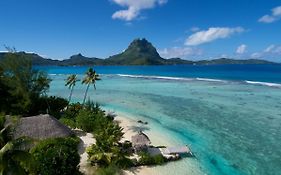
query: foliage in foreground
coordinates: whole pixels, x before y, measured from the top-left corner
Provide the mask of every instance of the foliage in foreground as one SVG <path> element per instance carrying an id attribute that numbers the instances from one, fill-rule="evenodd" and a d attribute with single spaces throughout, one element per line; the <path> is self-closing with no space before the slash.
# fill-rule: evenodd
<path id="1" fill-rule="evenodd" d="M 78 153 L 77 147 L 79 143 L 79 139 L 70 137 L 68 138 L 57 138 L 47 139 L 40 142 L 31 150 L 32 155 L 36 158 L 35 159 L 39 164 L 39 168 L 37 173 L 43 175 L 67 175 L 72 174 L 74 175 L 79 173 L 78 165 L 80 161 L 80 157 Z"/>
<path id="2" fill-rule="evenodd" d="M 49 88 L 49 84 L 51 80 L 47 77 L 46 73 L 33 69 L 32 66 L 31 58 L 21 53 L 15 52 L 11 53 L 5 54 L 5 58 L 0 61 L 0 86 L 1 84 L 0 92 L 1 96 L 0 97 L 0 110 L 8 114 L 28 114 L 31 109 L 33 103 L 34 105 L 34 100 L 37 100 L 42 95 L 46 93 Z"/>
<path id="3" fill-rule="evenodd" d="M 22 137 L 23 138 L 16 139 L 12 139 L 11 135 L 11 131 L 9 127 L 4 127 L 5 117 L 0 115 L 0 174 L 15 174 L 19 175 L 28 174 L 35 174 L 35 170 L 37 169 L 37 165 L 32 155 L 27 151 L 23 149 L 24 147 L 30 143 L 30 139 Z"/>

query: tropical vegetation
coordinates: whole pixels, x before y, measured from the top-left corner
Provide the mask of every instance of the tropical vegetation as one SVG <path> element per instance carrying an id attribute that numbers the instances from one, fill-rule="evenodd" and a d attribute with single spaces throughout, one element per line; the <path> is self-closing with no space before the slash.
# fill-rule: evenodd
<path id="1" fill-rule="evenodd" d="M 39 165 L 37 172 L 37 174 L 44 175 L 67 175 L 71 174 L 75 175 L 80 174 L 78 165 L 80 161 L 80 156 L 79 156 L 77 148 L 79 143 L 79 139 L 74 137 L 75 138 L 69 137 L 71 138 L 53 138 L 44 140 L 40 142 L 33 148 L 32 147 L 31 154 L 32 154 Z"/>
<path id="2" fill-rule="evenodd" d="M 84 96 L 83 103 L 84 105 L 87 96 L 90 85 L 93 84 L 95 91 L 96 89 L 96 88 L 95 84 L 97 80 L 100 80 L 99 76 L 93 68 L 89 68 L 89 70 L 87 71 L 85 76 L 83 80 L 82 79 L 82 84 L 86 84 L 87 86 Z"/>
<path id="3" fill-rule="evenodd" d="M 138 165 L 160 165 L 164 164 L 167 160 L 160 154 L 153 156 L 152 156 L 146 152 L 143 152 L 139 153 L 140 158 L 138 162 Z"/>
<path id="4" fill-rule="evenodd" d="M 46 73 L 36 70 L 32 68 L 32 63 L 30 58 L 16 52 L 12 52 L 7 54 L 0 62 L 0 82 L 1 86 L 0 93 L 1 93 L 0 102 L 1 111 L 10 114 L 15 114 L 28 115 L 34 111 L 33 107 L 35 103 L 41 96 L 45 95 L 49 88 L 49 84 L 51 80 L 47 77 Z"/>
<path id="5" fill-rule="evenodd" d="M 37 164 L 32 156 L 25 147 L 31 143 L 30 139 L 24 137 L 16 139 L 12 139 L 12 132 L 9 126 L 4 126 L 5 121 L 5 117 L 4 116 L 0 116 L 0 168 L 0 174 L 2 175 L 11 174 L 11 175 L 15 174 L 19 175 L 26 174 L 35 174 L 36 168 L 37 168 Z"/>
<path id="6" fill-rule="evenodd" d="M 67 79 L 65 85 L 70 89 L 69 100 L 60 97 L 52 96 L 48 96 L 47 94 L 51 80 L 44 72 L 34 69 L 32 66 L 31 58 L 19 52 L 12 51 L 4 55 L 6 56 L 0 60 L 0 112 L 4 113 L 0 117 L 0 174 L 39 174 L 43 175 L 51 174 L 55 175 L 74 174 L 80 174 L 78 165 L 80 160 L 77 148 L 79 141 L 76 137 L 62 138 L 54 138 L 43 140 L 33 140 L 29 138 L 13 138 L 13 130 L 5 121 L 6 115 L 17 115 L 20 117 L 49 113 L 66 125 L 74 129 L 78 128 L 84 131 L 93 133 L 96 143 L 87 148 L 88 158 L 92 165 L 97 166 L 97 174 L 119 174 L 122 169 L 140 165 L 161 164 L 165 162 L 164 158 L 159 156 L 152 157 L 146 153 L 141 153 L 139 162 L 130 159 L 132 152 L 132 145 L 129 141 L 121 143 L 121 140 L 124 134 L 123 129 L 114 121 L 114 117 L 106 114 L 97 103 L 86 99 L 91 85 L 96 89 L 96 81 L 100 80 L 99 76 L 93 68 L 89 68 L 81 83 L 86 85 L 86 88 L 82 104 L 78 103 L 71 103 L 74 88 L 78 80 L 77 75 L 70 75 Z"/>
<path id="7" fill-rule="evenodd" d="M 67 78 L 65 86 L 68 86 L 71 91 L 70 90 L 69 100 L 67 101 L 71 102 L 71 98 L 73 93 L 74 86 L 75 86 L 77 81 L 79 81 L 77 77 L 77 75 L 73 74 L 71 75 Z"/>

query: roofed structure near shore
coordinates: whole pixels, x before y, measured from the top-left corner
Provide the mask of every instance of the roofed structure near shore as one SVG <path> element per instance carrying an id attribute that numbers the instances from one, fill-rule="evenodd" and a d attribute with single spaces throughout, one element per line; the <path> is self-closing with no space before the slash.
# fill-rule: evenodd
<path id="1" fill-rule="evenodd" d="M 69 128 L 61 123 L 55 118 L 47 114 L 43 115 L 41 115 L 28 117 L 20 118 L 18 122 L 15 127 L 15 130 L 12 137 L 17 138 L 24 136 L 25 136 L 36 139 L 45 139 L 50 138 L 65 137 L 70 136 L 74 133 Z"/>
<path id="2" fill-rule="evenodd" d="M 142 151 L 147 149 L 147 147 L 151 142 L 148 136 L 144 134 L 144 133 L 140 131 L 141 132 L 137 132 L 139 133 L 133 136 L 132 137 L 132 144 L 136 152 Z"/>
<path id="3" fill-rule="evenodd" d="M 151 143 L 149 137 L 142 132 L 137 132 L 139 133 L 133 136 L 132 137 L 132 144 L 136 146 L 137 145 L 149 145 Z"/>

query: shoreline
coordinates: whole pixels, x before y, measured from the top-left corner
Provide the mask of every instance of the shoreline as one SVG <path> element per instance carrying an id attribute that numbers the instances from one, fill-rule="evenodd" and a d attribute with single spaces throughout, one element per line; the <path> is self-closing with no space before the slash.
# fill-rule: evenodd
<path id="1" fill-rule="evenodd" d="M 124 114 L 122 114 L 118 113 L 115 119 L 123 129 L 124 133 L 124 137 L 120 140 L 123 141 L 127 140 L 131 141 L 131 137 L 136 134 L 137 134 L 139 128 L 143 128 L 143 127 L 147 128 L 143 132 L 149 136 L 151 143 L 151 145 L 158 146 L 175 146 L 175 142 L 171 139 L 165 133 L 157 132 L 156 130 L 152 130 L 152 123 L 144 124 L 138 122 L 139 118 L 132 119 Z M 171 174 L 168 169 L 173 169 L 175 170 L 180 167 L 182 167 L 182 163 L 185 163 L 181 160 L 176 160 L 178 161 L 171 162 L 167 162 L 167 163 L 163 165 L 149 166 L 144 166 L 134 167 L 127 170 L 123 170 L 124 174 L 129 175 L 143 175 L 152 174 L 150 175 Z M 195 168 L 192 165 L 188 166 L 184 164 L 185 168 L 191 170 Z M 194 173 L 187 173 L 191 175 Z"/>
<path id="2" fill-rule="evenodd" d="M 124 133 L 122 140 L 123 141 L 127 140 L 131 141 L 131 136 L 137 134 L 139 128 L 144 128 L 143 132 L 150 138 L 151 145 L 158 146 L 174 146 L 183 145 L 182 141 L 178 140 L 179 138 L 175 137 L 168 131 L 167 131 L 158 124 L 152 121 L 141 116 L 137 116 L 132 114 L 115 110 L 116 115 L 115 119 L 123 129 Z M 122 171 L 127 175 L 148 175 L 146 174 L 155 175 L 167 175 L 175 173 L 185 175 L 206 175 L 206 172 L 198 160 L 193 158 L 184 158 L 179 160 L 175 161 L 168 162 L 162 165 L 152 166 L 145 166 L 135 167 Z M 138 123 L 138 120 L 142 120 L 144 122 L 148 122 L 148 124 L 144 124 Z M 106 110 L 110 110 L 107 107 Z"/>
<path id="3" fill-rule="evenodd" d="M 178 146 L 183 144 L 179 138 L 175 137 L 167 130 L 156 123 L 150 120 L 143 117 L 120 111 L 114 111 L 115 114 L 114 121 L 118 123 L 123 129 L 124 134 L 121 142 L 127 141 L 131 141 L 131 137 L 136 134 L 141 130 L 150 138 L 151 145 L 156 146 L 164 146 L 169 147 Z M 162 165 L 148 166 L 143 166 L 133 167 L 126 170 L 122 170 L 123 174 L 128 175 L 148 175 L 146 174 L 155 175 L 167 175 L 175 173 L 185 175 L 205 175 L 206 171 L 202 167 L 202 166 L 198 160 L 193 158 L 184 158 L 179 160 L 175 161 L 168 162 Z M 86 174 L 93 174 L 96 170 L 94 167 L 90 166 L 88 161 L 86 159 L 88 153 L 82 152 L 89 146 L 95 143 L 95 140 L 90 133 L 85 133 L 82 135 L 80 135 L 80 138 L 83 142 L 83 147 L 84 147 L 80 153 L 81 158 L 80 167 L 80 171 Z M 109 108 L 104 108 L 104 110 L 110 112 Z M 137 121 L 141 120 L 142 123 Z"/>
<path id="4" fill-rule="evenodd" d="M 148 126 L 149 128 L 149 123 L 145 125 L 137 122 L 139 120 L 134 120 L 124 116 L 125 115 L 120 115 L 118 114 L 115 118 L 114 120 L 118 122 L 119 124 L 123 129 L 124 135 L 122 139 L 121 140 L 122 142 L 126 140 L 127 140 L 131 141 L 131 137 L 136 134 L 137 134 L 138 125 L 141 126 L 141 125 Z M 156 171 L 152 169 L 156 166 L 140 166 L 138 167 L 134 167 L 127 170 L 123 170 L 124 174 L 129 175 L 143 175 L 152 174 L 156 174 Z M 155 139 L 152 139 L 155 137 L 151 137 L 151 134 L 149 134 L 149 137 L 152 145 L 157 145 Z M 155 134 L 159 135 L 156 133 L 155 133 Z"/>

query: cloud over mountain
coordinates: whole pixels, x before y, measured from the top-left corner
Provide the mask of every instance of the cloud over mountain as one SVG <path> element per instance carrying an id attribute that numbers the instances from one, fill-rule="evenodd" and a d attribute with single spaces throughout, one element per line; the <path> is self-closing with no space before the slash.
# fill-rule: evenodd
<path id="1" fill-rule="evenodd" d="M 201 49 L 190 47 L 173 47 L 171 48 L 166 48 L 158 50 L 159 53 L 162 57 L 167 58 L 185 58 L 189 56 L 198 56 L 202 55 L 203 51 Z"/>
<path id="2" fill-rule="evenodd" d="M 236 53 L 239 54 L 244 54 L 246 52 L 247 46 L 248 45 L 243 44 L 237 47 L 239 48 L 236 49 Z"/>
<path id="3" fill-rule="evenodd" d="M 113 19 L 122 19 L 120 20 L 130 21 L 136 18 L 140 15 L 141 11 L 145 9 L 149 9 L 153 8 L 158 5 L 162 5 L 166 3 L 167 3 L 168 0 L 112 0 L 112 1 L 120 6 L 127 8 L 128 9 L 116 11 L 112 16 Z"/>
<path id="4" fill-rule="evenodd" d="M 207 30 L 205 30 L 199 31 L 191 35 L 186 39 L 185 44 L 185 45 L 190 46 L 194 46 L 210 42 L 214 41 L 214 40 L 227 38 L 235 34 L 244 32 L 246 30 L 241 27 L 230 28 L 226 27 L 212 27 Z"/>
<path id="5" fill-rule="evenodd" d="M 258 52 L 255 52 L 250 55 L 251 58 L 265 58 L 275 61 L 280 62 L 281 60 L 280 61 L 281 53 L 281 45 L 275 45 L 271 44 L 262 51 Z"/>

